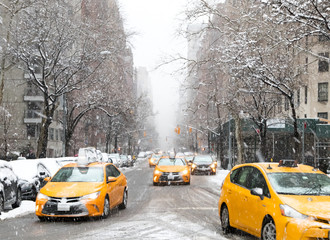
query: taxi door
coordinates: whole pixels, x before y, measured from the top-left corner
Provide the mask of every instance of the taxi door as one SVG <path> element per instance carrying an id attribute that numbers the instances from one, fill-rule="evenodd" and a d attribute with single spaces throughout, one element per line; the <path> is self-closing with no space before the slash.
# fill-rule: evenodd
<path id="1" fill-rule="evenodd" d="M 262 226 L 262 222 L 264 218 L 268 211 L 267 210 L 273 205 L 271 200 L 268 186 L 262 173 L 257 168 L 253 167 L 253 169 L 250 174 L 246 183 L 246 191 L 244 191 L 244 199 L 241 206 L 244 212 L 241 219 L 243 227 L 247 229 L 251 233 L 256 234 L 260 234 Z M 263 195 L 262 197 L 251 194 L 251 190 L 257 188 L 261 188 L 263 191 Z"/>
<path id="2" fill-rule="evenodd" d="M 230 220 L 232 224 L 240 228 L 245 229 L 245 224 L 244 224 L 247 213 L 248 215 L 248 210 L 245 203 L 246 202 L 246 198 L 249 192 L 245 185 L 252 169 L 252 167 L 246 166 L 237 169 L 233 172 L 233 176 L 231 179 L 230 189 L 228 189 L 228 201 L 231 205 L 228 205 L 230 209 L 229 210 Z"/>
<path id="3" fill-rule="evenodd" d="M 115 171 L 113 171 L 113 165 L 110 164 L 106 166 L 106 175 L 107 187 L 107 191 L 109 195 L 110 207 L 111 209 L 115 207 L 117 205 L 118 199 L 118 193 L 117 195 L 118 189 L 118 178 L 116 175 Z M 115 181 L 110 181 L 109 183 L 108 178 L 110 177 L 114 178 Z"/>

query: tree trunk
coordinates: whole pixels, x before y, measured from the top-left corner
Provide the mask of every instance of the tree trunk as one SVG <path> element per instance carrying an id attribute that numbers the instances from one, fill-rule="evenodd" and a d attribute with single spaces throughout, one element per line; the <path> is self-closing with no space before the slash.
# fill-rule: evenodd
<path id="1" fill-rule="evenodd" d="M 301 153 L 300 149 L 301 143 L 299 139 L 300 139 L 300 135 L 298 131 L 298 127 L 297 120 L 296 112 L 294 104 L 294 98 L 292 97 L 289 98 L 290 102 L 291 110 L 292 114 L 293 124 L 293 130 L 294 130 L 293 134 L 294 146 L 293 155 L 292 157 L 300 162 L 300 153 Z"/>
<path id="2" fill-rule="evenodd" d="M 235 131 L 237 147 L 237 164 L 241 164 L 244 163 L 243 154 L 244 149 L 243 148 L 243 141 L 241 125 L 241 119 L 238 115 L 234 115 L 235 125 Z"/>
<path id="3" fill-rule="evenodd" d="M 48 117 L 47 119 L 43 118 L 41 128 L 40 134 L 38 140 L 37 153 L 36 157 L 38 158 L 42 157 L 46 157 L 47 152 L 48 138 L 48 133 L 49 127 L 52 121 Z"/>

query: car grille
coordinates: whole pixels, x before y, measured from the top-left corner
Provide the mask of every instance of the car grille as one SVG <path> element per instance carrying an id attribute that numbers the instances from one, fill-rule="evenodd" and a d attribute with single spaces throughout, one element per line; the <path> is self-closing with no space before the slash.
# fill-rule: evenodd
<path id="1" fill-rule="evenodd" d="M 179 172 L 163 172 L 159 179 L 159 181 L 182 181 L 182 177 L 181 177 Z"/>
<path id="2" fill-rule="evenodd" d="M 46 203 L 42 211 L 43 214 L 52 215 L 79 215 L 83 216 L 84 215 L 88 215 L 88 211 L 84 204 L 83 205 L 80 201 L 80 197 L 66 198 L 59 198 L 51 197 Z M 58 210 L 58 207 L 60 203 L 64 203 L 68 205 L 69 205 L 69 209 L 66 211 Z"/>

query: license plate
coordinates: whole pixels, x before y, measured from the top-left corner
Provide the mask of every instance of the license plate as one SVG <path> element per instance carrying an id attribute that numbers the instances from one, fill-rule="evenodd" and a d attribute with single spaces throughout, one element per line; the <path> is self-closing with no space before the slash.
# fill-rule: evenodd
<path id="1" fill-rule="evenodd" d="M 57 210 L 60 211 L 70 211 L 70 205 L 65 203 L 58 203 Z"/>
<path id="2" fill-rule="evenodd" d="M 168 176 L 168 180 L 174 180 L 174 176 L 171 174 L 169 175 Z"/>

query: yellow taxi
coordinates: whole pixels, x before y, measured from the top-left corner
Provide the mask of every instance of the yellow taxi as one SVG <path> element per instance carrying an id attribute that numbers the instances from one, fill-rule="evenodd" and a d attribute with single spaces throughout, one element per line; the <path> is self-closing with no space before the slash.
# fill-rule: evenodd
<path id="1" fill-rule="evenodd" d="M 301 239 L 303 240 L 330 239 L 330 178 L 322 172 L 310 166 L 297 164 L 297 161 L 287 160 L 282 160 L 278 163 L 257 163 L 243 164 L 235 166 L 226 177 L 222 185 L 218 207 L 221 225 L 225 234 L 236 228 L 249 233 L 264 240 L 290 240 Z"/>
<path id="2" fill-rule="evenodd" d="M 190 184 L 190 168 L 187 162 L 184 158 L 177 158 L 168 156 L 164 156 L 159 159 L 159 160 L 156 166 L 155 167 L 153 174 L 153 185 L 157 185 L 161 183 L 181 183 Z"/>
<path id="3" fill-rule="evenodd" d="M 149 167 L 153 167 L 155 166 L 162 155 L 160 154 L 154 154 L 150 157 L 152 158 L 149 158 Z"/>
<path id="4" fill-rule="evenodd" d="M 121 209 L 125 209 L 127 205 L 127 200 L 128 192 L 127 181 L 125 175 L 111 163 L 96 162 L 85 164 L 73 163 L 63 166 L 52 178 L 45 179 L 49 181 L 40 191 L 37 196 L 35 213 L 41 221 L 54 217 L 78 217 L 91 216 L 89 217 L 99 216 L 105 218 L 109 216 L 111 209 L 117 206 Z"/>

